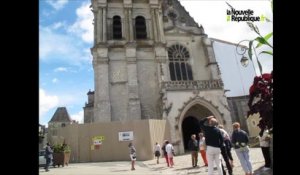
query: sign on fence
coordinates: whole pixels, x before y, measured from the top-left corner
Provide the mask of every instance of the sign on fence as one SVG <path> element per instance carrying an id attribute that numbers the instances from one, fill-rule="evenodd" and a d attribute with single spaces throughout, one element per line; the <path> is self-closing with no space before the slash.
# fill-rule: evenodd
<path id="1" fill-rule="evenodd" d="M 124 132 L 119 132 L 119 141 L 132 141 L 133 139 L 133 131 L 128 131 Z"/>

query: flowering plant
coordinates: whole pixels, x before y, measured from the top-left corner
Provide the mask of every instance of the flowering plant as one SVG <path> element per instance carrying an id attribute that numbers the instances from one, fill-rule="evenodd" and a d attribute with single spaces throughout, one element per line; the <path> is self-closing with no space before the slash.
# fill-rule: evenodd
<path id="1" fill-rule="evenodd" d="M 63 152 L 67 153 L 71 152 L 71 150 L 70 146 L 69 146 L 66 144 L 57 144 L 53 145 L 54 154 L 55 153 L 59 153 Z"/>
<path id="2" fill-rule="evenodd" d="M 250 88 L 248 105 L 250 110 L 249 110 L 247 115 L 248 117 L 253 114 L 258 113 L 259 113 L 259 117 L 261 118 L 258 124 L 258 125 L 261 130 L 259 135 L 262 136 L 263 132 L 266 127 L 271 128 L 273 127 L 273 72 L 269 73 L 271 74 L 266 73 L 261 75 L 262 76 L 257 76 L 254 78 L 254 82 L 252 86 Z"/>

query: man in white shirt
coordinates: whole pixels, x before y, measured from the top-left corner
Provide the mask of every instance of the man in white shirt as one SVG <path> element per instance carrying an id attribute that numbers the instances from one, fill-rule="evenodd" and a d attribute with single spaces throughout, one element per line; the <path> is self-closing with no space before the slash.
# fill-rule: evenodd
<path id="1" fill-rule="evenodd" d="M 168 141 L 166 141 L 166 145 L 167 143 L 166 147 L 166 151 L 168 156 L 170 167 L 172 168 L 174 164 L 173 161 L 174 148 L 172 144 Z"/>

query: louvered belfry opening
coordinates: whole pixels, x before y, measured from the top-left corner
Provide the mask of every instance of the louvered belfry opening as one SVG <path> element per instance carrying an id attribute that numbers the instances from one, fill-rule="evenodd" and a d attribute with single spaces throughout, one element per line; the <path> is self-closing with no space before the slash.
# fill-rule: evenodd
<path id="1" fill-rule="evenodd" d="M 122 39 L 122 27 L 121 20 L 120 16 L 114 16 L 113 19 L 113 39 Z"/>
<path id="2" fill-rule="evenodd" d="M 147 38 L 146 25 L 145 18 L 141 16 L 137 16 L 135 20 L 136 37 L 136 39 L 145 39 Z"/>

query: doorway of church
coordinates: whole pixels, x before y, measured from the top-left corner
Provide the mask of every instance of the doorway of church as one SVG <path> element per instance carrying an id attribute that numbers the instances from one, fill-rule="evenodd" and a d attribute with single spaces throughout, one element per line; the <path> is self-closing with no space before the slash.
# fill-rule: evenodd
<path id="1" fill-rule="evenodd" d="M 193 134 L 196 134 L 198 140 L 198 134 L 201 130 L 200 128 L 199 121 L 196 117 L 190 116 L 189 116 L 185 118 L 182 123 L 182 132 L 184 144 L 184 150 L 187 151 L 188 151 L 188 143 L 191 138 L 192 133 Z"/>

